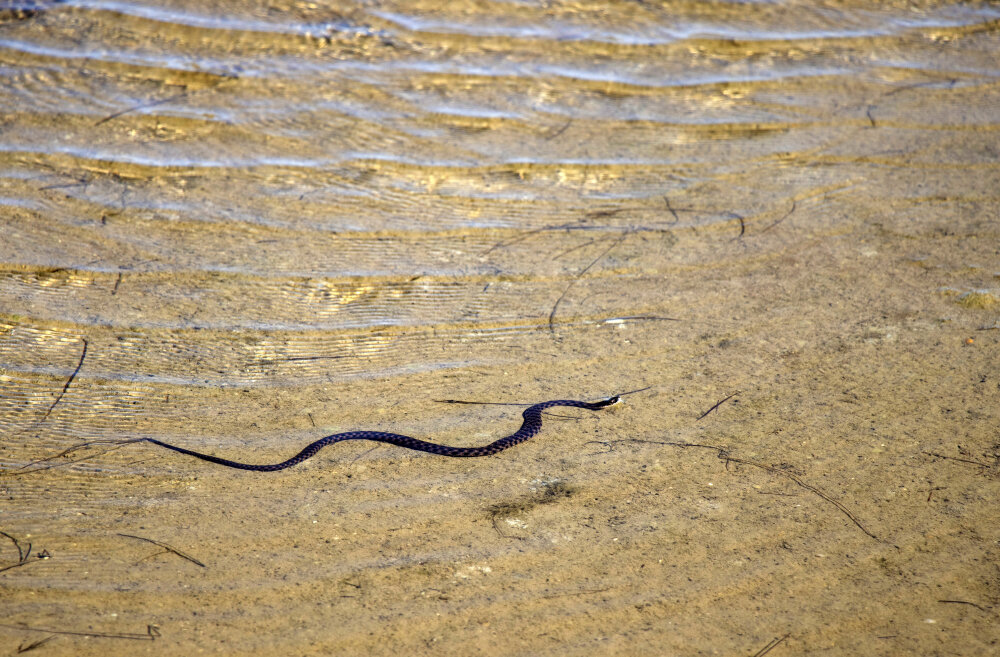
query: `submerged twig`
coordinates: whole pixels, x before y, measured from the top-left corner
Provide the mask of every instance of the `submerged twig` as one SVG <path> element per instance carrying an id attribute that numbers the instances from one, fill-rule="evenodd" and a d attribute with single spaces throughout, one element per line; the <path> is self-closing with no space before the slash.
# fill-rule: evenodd
<path id="1" fill-rule="evenodd" d="M 437 403 L 462 404 L 487 405 L 519 406 L 529 406 L 532 404 L 522 403 L 513 403 L 491 402 L 472 401 L 468 400 L 444 399 L 438 399 L 434 400 L 431 400 Z"/>
<path id="2" fill-rule="evenodd" d="M 86 338 L 81 338 L 83 345 L 83 349 L 78 363 L 75 369 L 69 377 L 55 400 L 47 410 L 38 423 L 44 422 L 49 416 L 54 408 L 61 400 L 67 391 L 73 381 L 81 369 L 87 353 L 88 345 Z"/>
<path id="3" fill-rule="evenodd" d="M 34 562 L 26 560 L 24 561 L 20 561 L 10 565 L 2 567 L 0 567 L 0 572 L 2 572 L 24 566 Z"/>
<path id="4" fill-rule="evenodd" d="M 735 240 L 741 239 L 745 235 L 746 227 L 744 217 L 734 212 L 727 212 L 739 221 L 740 229 L 739 233 Z"/>
<path id="5" fill-rule="evenodd" d="M 603 323 L 616 323 L 626 321 L 685 321 L 682 319 L 663 316 L 649 315 L 634 315 L 632 316 L 626 316 L 614 317 L 603 320 Z"/>
<path id="6" fill-rule="evenodd" d="M 148 625 L 145 633 L 121 633 L 117 634 L 79 631 L 57 630 L 49 628 L 42 628 L 23 625 L 0 623 L 0 627 L 19 630 L 41 632 L 62 635 L 80 636 L 96 638 L 105 638 L 139 640 L 147 640 L 152 641 L 161 636 L 158 627 L 152 624 Z"/>
<path id="7" fill-rule="evenodd" d="M 33 562 L 29 560 L 32 548 L 32 544 L 29 542 L 26 549 L 22 548 L 21 543 L 12 535 L 2 531 L 0 531 L 0 535 L 1 535 L 9 539 L 17 549 L 19 553 L 18 561 L 12 564 L 6 566 L 0 567 L 0 572 L 2 572 L 16 568 L 21 567 Z M 43 551 L 43 554 L 48 554 Z"/>
<path id="8" fill-rule="evenodd" d="M 762 233 L 767 232 L 782 222 L 795 212 L 797 205 L 797 201 L 793 199 L 792 202 L 792 207 L 780 218 L 760 231 L 758 232 Z"/>
<path id="9" fill-rule="evenodd" d="M 95 123 L 95 127 L 126 114 L 143 109 L 154 107 L 182 98 L 188 94 L 186 87 L 183 91 L 165 98 L 134 105 L 106 116 Z"/>
<path id="10" fill-rule="evenodd" d="M 774 638 L 766 645 L 762 649 L 755 653 L 753 657 L 762 657 L 790 636 L 788 633 L 783 636 Z"/>
<path id="11" fill-rule="evenodd" d="M 26 561 L 31 551 L 32 546 L 29 542 L 26 552 L 21 546 L 20 542 L 13 536 L 3 531 L 0 531 L 0 535 L 1 535 L 9 539 L 15 546 L 19 553 L 19 561 Z"/>
<path id="12" fill-rule="evenodd" d="M 591 240 L 565 250 L 553 256 L 552 255 L 552 260 L 556 260 L 575 251 L 580 249 L 585 248 L 593 244 L 598 240 L 592 238 Z"/>
<path id="13" fill-rule="evenodd" d="M 577 228 L 582 229 L 586 227 L 585 221 L 578 221 L 571 223 L 567 223 L 551 226 L 545 226 L 535 229 L 528 230 L 509 240 L 496 243 L 482 254 L 487 255 L 495 250 L 509 246 L 527 239 L 532 236 L 543 232 L 564 229 L 572 229 Z"/>
<path id="14" fill-rule="evenodd" d="M 562 126 L 552 133 L 544 137 L 548 141 L 553 139 L 559 136 L 568 129 L 568 128 L 572 123 L 574 119 L 570 118 Z"/>
<path id="15" fill-rule="evenodd" d="M 702 419 L 715 410 L 725 402 L 737 395 L 741 391 L 736 391 L 738 392 L 733 393 L 719 401 L 706 411 L 699 416 L 696 421 L 698 421 Z"/>
<path id="16" fill-rule="evenodd" d="M 26 644 L 22 641 L 17 650 L 17 654 L 21 654 L 40 647 L 54 638 L 56 636 L 52 634 L 48 636 L 33 642 Z"/>
<path id="17" fill-rule="evenodd" d="M 462 400 L 449 399 L 432 400 L 438 403 L 464 404 L 487 405 L 523 406 L 529 406 L 533 404 L 521 403 L 485 402 Z M 620 397 L 633 394 L 651 389 L 653 386 L 647 386 L 643 388 L 616 394 L 615 396 Z"/>
<path id="18" fill-rule="evenodd" d="M 144 438 L 137 439 L 124 439 L 120 440 L 108 439 L 89 441 L 72 446 L 55 455 L 27 463 L 19 468 L 22 472 L 3 473 L 0 477 L 12 477 L 28 475 L 54 468 L 70 465 L 84 461 L 92 457 L 85 457 L 67 462 L 53 464 L 29 470 L 24 469 L 63 457 L 90 446 L 100 444 L 114 446 L 109 449 L 105 450 L 95 456 L 99 456 L 121 448 L 126 445 L 139 442 L 145 442 Z"/>
<path id="19" fill-rule="evenodd" d="M 968 605 L 974 607 L 980 611 L 987 612 L 987 609 L 980 605 L 976 603 L 968 601 L 960 600 L 955 600 L 944 599 L 936 601 L 940 603 L 959 604 Z"/>
<path id="20" fill-rule="evenodd" d="M 674 220 L 673 224 L 679 223 L 679 216 L 676 210 L 672 206 L 668 196 L 664 195 L 663 198 L 665 202 L 667 210 L 672 214 Z"/>
<path id="21" fill-rule="evenodd" d="M 193 557 L 165 543 L 145 537 L 122 533 L 117 534 L 121 536 L 148 542 L 162 548 L 167 551 L 204 568 L 208 567 L 204 563 Z"/>
<path id="22" fill-rule="evenodd" d="M 585 595 L 601 593 L 609 591 L 613 587 L 605 587 L 607 588 L 593 589 L 585 589 L 574 591 L 559 592 L 541 596 L 542 599 L 550 599 L 560 597 Z"/>
<path id="23" fill-rule="evenodd" d="M 991 464 L 978 461 L 977 460 L 960 458 L 946 455 L 934 452 L 926 452 L 925 450 L 924 454 L 934 457 L 978 466 L 982 468 L 988 469 L 992 467 Z"/>
<path id="24" fill-rule="evenodd" d="M 548 320 L 549 330 L 554 333 L 554 319 L 559 306 L 569 291 L 584 274 L 592 268 L 595 264 L 601 260 L 614 248 L 620 244 L 630 233 L 630 231 L 626 231 L 615 240 L 594 259 L 576 275 L 574 279 L 567 285 L 552 307 Z"/>
<path id="25" fill-rule="evenodd" d="M 666 441 L 659 441 L 633 438 L 610 441 L 592 441 L 608 445 L 624 442 L 655 444 L 686 448 L 702 448 L 716 451 L 719 459 L 723 460 L 727 463 L 734 463 L 752 466 L 789 479 L 801 487 L 811 492 L 835 507 L 864 533 L 874 539 L 878 540 L 877 536 L 867 529 L 855 515 L 845 506 L 818 488 L 805 482 L 796 475 L 782 469 L 762 463 L 732 456 L 726 448 L 712 445 Z"/>

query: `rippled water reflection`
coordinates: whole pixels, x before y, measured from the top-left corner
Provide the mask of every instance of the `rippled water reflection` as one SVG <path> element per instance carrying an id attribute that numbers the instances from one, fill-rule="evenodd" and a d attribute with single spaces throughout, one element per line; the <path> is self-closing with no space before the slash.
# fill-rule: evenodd
<path id="1" fill-rule="evenodd" d="M 608 3 L 430 2 L 391 3 L 125 2 L 27 0 L 0 4 L 0 430 L 7 436 L 0 458 L 8 471 L 82 441 L 148 435 L 225 450 L 297 445 L 325 429 L 377 425 L 477 442 L 493 430 L 451 407 L 426 408 L 430 398 L 470 396 L 516 402 L 568 396 L 595 397 L 663 379 L 666 366 L 707 352 L 696 342 L 750 313 L 729 308 L 724 294 L 754 299 L 753 276 L 788 263 L 801 251 L 876 222 L 901 233 L 960 215 L 997 216 L 1000 10 L 995 3 L 723 2 Z M 118 452 L 64 468 L 65 482 L 17 479 L 17 528 L 66 541 L 80 534 L 41 493 L 54 485 L 65 507 L 104 517 L 81 531 L 104 534 L 118 504 L 152 510 L 179 490 L 171 477 L 200 465 Z M 425 491 L 454 470 L 446 463 L 421 480 L 417 467 L 399 472 L 398 494 L 380 505 L 357 479 L 343 490 L 343 513 L 374 504 L 394 522 L 430 529 L 457 506 Z M 507 490 L 493 470 L 465 470 L 455 500 Z M 179 618 L 182 600 L 153 578 L 136 597 L 164 595 L 161 618 Z M 121 478 L 141 475 L 151 498 L 127 503 L 115 497 Z M 373 578 L 382 566 L 367 547 L 342 556 Z M 35 572 L 57 589 L 87 590 L 66 571 Z M 453 542 L 416 551 L 435 564 L 459 558 Z M 183 537 L 187 522 L 155 512 L 164 534 Z M 397 516 L 406 499 L 420 499 L 431 520 Z M 243 546 L 254 532 L 233 519 L 226 541 Z M 43 609 L 53 620 L 78 611 L 69 603 Z M 85 565 L 87 550 L 111 549 L 94 539 L 72 553 Z M 309 495 L 301 480 L 281 495 L 286 500 Z M 277 544 L 289 536 L 287 527 L 260 538 Z M 222 505 L 241 498 L 232 490 L 212 495 Z M 203 594 L 220 601 L 211 574 Z M 596 473 L 580 485 L 602 486 Z M 257 498 L 261 513 L 279 512 Z M 301 582 L 323 583 L 302 570 Z"/>

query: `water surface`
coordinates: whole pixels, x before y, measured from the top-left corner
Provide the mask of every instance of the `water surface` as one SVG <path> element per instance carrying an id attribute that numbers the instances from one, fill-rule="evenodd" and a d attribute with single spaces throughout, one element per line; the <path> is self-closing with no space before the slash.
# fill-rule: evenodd
<path id="1" fill-rule="evenodd" d="M 259 653 L 630 654 L 754 653 L 778 636 L 794 651 L 928 651 L 938 640 L 969 654 L 995 641 L 995 579 L 975 564 L 997 561 L 995 523 L 981 526 L 996 498 L 993 368 L 997 360 L 1000 73 L 996 3 L 724 2 L 602 3 L 460 2 L 456 3 L 60 2 L 34 0 L 0 6 L 0 490 L 5 498 L 0 529 L 52 557 L 0 572 L 7 625 L 141 636 L 125 649 Z M 551 416 L 538 439 L 493 459 L 455 461 L 361 444 L 336 446 L 298 469 L 271 476 L 233 472 L 141 445 L 92 448 L 43 465 L 22 466 L 83 442 L 151 437 L 254 462 L 277 462 L 324 433 L 370 427 L 464 445 L 485 443 L 517 427 L 519 406 L 449 406 L 438 399 L 531 403 L 552 398 L 594 398 L 648 386 L 616 412 Z M 103 652 L 114 639 L 57 634 L 44 649 L 70 655 Z M 664 446 L 656 440 L 716 445 L 767 468 L 718 462 L 716 452 Z M 3 626 L 4 643 L 23 646 L 52 634 Z M 123 534 L 159 539 L 201 559 L 202 567 Z M 855 511 L 858 524 L 786 471 Z M 967 599 L 979 606 L 943 605 L 937 598 Z M 876 608 L 871 587 L 896 606 Z M 163 636 L 141 645 L 149 624 Z M 0 555 L 17 562 L 13 538 Z"/>

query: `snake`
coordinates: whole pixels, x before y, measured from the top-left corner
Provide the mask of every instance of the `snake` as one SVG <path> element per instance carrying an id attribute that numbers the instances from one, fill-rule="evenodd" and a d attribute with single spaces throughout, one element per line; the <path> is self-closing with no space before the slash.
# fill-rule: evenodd
<path id="1" fill-rule="evenodd" d="M 311 443 L 294 456 L 280 463 L 259 465 L 239 462 L 199 452 L 151 438 L 141 438 L 135 442 L 149 442 L 167 449 L 227 467 L 258 472 L 270 472 L 283 470 L 299 464 L 312 457 L 328 445 L 349 440 L 365 440 L 386 443 L 410 449 L 448 457 L 479 457 L 492 455 L 508 449 L 529 439 L 542 429 L 542 411 L 555 407 L 573 407 L 596 411 L 621 402 L 621 394 L 593 402 L 570 400 L 553 400 L 534 404 L 523 411 L 523 423 L 517 431 L 486 445 L 477 447 L 457 447 L 429 442 L 404 435 L 379 431 L 352 431 L 328 435 Z"/>

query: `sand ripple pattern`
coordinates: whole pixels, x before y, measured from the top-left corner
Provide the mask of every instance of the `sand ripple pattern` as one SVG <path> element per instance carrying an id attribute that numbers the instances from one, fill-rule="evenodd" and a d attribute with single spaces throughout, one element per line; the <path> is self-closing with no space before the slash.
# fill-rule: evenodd
<path id="1" fill-rule="evenodd" d="M 645 373 L 647 344 L 667 354 L 679 343 L 707 352 L 705 288 L 729 290 L 723 271 L 758 271 L 847 232 L 874 207 L 895 229 L 973 208 L 985 225 L 999 214 L 1000 7 L 995 3 L 717 2 L 610 3 L 394 2 L 349 3 L 77 0 L 25 0 L 0 4 L 0 470 L 5 474 L 81 441 L 147 436 L 263 463 L 324 433 L 360 428 L 391 430 L 453 443 L 482 444 L 492 422 L 509 420 L 519 412 L 502 408 L 489 420 L 428 401 L 502 389 L 507 401 L 610 395 L 628 386 L 611 375 L 618 362 Z M 172 576 L 132 582 L 131 610 L 155 600 L 182 622 L 192 592 L 225 609 L 223 589 L 248 601 L 243 623 L 273 619 L 273 605 L 249 602 L 293 584 L 352 595 L 390 572 L 413 584 L 406 596 L 438 600 L 419 574 L 439 567 L 463 581 L 485 572 L 456 562 L 493 559 L 514 573 L 511 588 L 494 598 L 470 598 L 463 610 L 523 609 L 525 614 L 564 614 L 544 589 L 520 587 L 515 552 L 465 536 L 448 546 L 419 545 L 415 535 L 438 535 L 437 521 L 503 492 L 496 470 L 456 472 L 419 456 L 395 456 L 386 471 L 395 488 L 357 476 L 333 492 L 314 482 L 244 499 L 246 483 L 234 484 L 232 517 L 260 547 L 245 557 L 252 569 L 284 556 L 281 577 L 229 583 L 217 570 L 186 589 Z M 141 510 L 187 527 L 212 527 L 217 520 L 197 510 L 182 522 L 168 515 L 199 463 L 178 464 L 135 448 L 81 459 L 54 493 L 42 474 L 15 479 L 19 505 L 3 519 L 67 544 L 85 541 L 70 524 L 126 506 L 121 477 L 145 477 Z M 378 556 L 351 535 L 322 567 L 290 550 L 281 531 L 260 516 L 313 523 L 315 504 L 359 527 L 374 515 L 401 529 Z M 54 591 L 112 593 L 129 588 L 89 562 L 84 548 L 65 548 L 65 561 L 40 564 L 32 573 Z M 649 602 L 638 586 L 585 612 L 619 620 Z M 564 544 L 538 539 L 517 545 L 527 555 L 557 554 Z M 348 623 L 332 652 L 351 653 L 365 638 Z M 295 643 L 271 645 L 279 652 L 300 653 L 315 636 L 297 627 Z M 564 642 L 565 654 L 611 654 L 611 647 Z M 4 573 L 6 587 L 38 588 L 23 569 Z M 88 618 L 67 601 L 46 610 L 54 618 Z M 314 613 L 295 598 L 280 605 L 289 620 Z M 526 478 L 536 496 L 559 484 Z M 573 429 L 596 440 L 599 419 Z M 597 491 L 614 477 L 605 471 L 586 483 Z M 357 453 L 342 457 L 364 463 L 390 457 Z M 333 541 L 307 523 L 308 542 Z M 95 572 L 82 582 L 66 564 Z M 223 611 L 204 622 L 232 623 Z M 180 641 L 179 653 L 204 647 Z M 614 558 L 592 566 L 617 569 Z M 389 631 L 410 631 L 393 619 Z"/>

